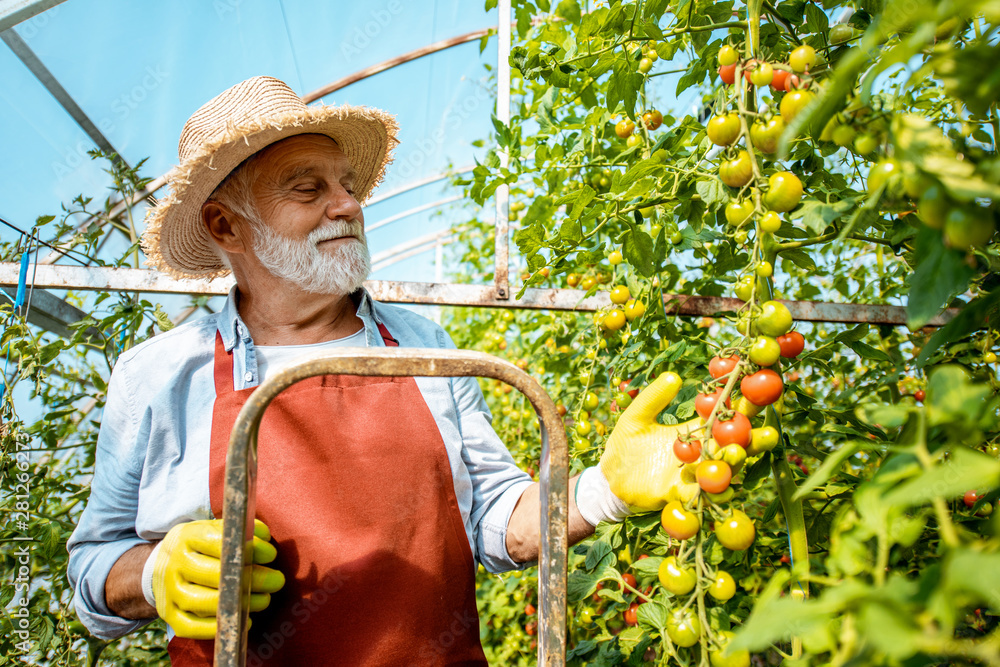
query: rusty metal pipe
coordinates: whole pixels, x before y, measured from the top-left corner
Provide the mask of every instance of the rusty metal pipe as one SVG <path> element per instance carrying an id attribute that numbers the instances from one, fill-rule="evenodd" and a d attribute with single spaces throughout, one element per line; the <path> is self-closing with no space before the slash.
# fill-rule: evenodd
<path id="1" fill-rule="evenodd" d="M 538 665 L 557 667 L 565 666 L 568 532 L 568 448 L 563 424 L 553 401 L 535 379 L 508 362 L 485 353 L 457 350 L 406 348 L 340 348 L 305 360 L 266 379 L 251 395 L 234 422 L 227 454 L 223 508 L 222 573 L 219 590 L 218 629 L 215 646 L 215 664 L 220 667 L 244 667 L 246 655 L 250 582 L 248 538 L 252 536 L 257 464 L 257 434 L 265 409 L 279 393 L 300 380 L 319 375 L 342 374 L 365 376 L 396 376 L 443 377 L 476 376 L 498 379 L 521 391 L 530 401 L 540 419 L 542 446 L 540 465 L 541 503 L 541 530 L 539 566 L 539 624 Z"/>

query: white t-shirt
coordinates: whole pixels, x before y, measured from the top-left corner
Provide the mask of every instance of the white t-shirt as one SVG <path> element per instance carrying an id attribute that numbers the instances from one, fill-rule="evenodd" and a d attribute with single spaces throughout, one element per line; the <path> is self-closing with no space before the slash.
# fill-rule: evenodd
<path id="1" fill-rule="evenodd" d="M 298 359 L 333 348 L 342 347 L 366 347 L 365 330 L 363 326 L 358 332 L 346 337 L 320 343 L 301 345 L 267 346 L 259 345 L 255 346 L 259 378 L 262 382 L 269 372 L 277 372 L 295 363 Z"/>

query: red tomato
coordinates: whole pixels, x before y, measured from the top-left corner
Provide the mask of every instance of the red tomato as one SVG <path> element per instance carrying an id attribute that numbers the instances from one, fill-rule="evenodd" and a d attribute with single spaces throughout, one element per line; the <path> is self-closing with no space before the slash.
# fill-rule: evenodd
<path id="1" fill-rule="evenodd" d="M 770 85 L 774 91 L 785 91 L 787 90 L 786 86 L 789 75 L 788 71 L 781 69 L 775 69 L 773 77 Z"/>
<path id="2" fill-rule="evenodd" d="M 750 442 L 752 428 L 749 419 L 741 413 L 735 412 L 731 420 L 721 421 L 716 421 L 712 430 L 712 435 L 720 447 L 723 447 L 730 444 L 737 444 L 744 448 L 748 446 Z"/>
<path id="3" fill-rule="evenodd" d="M 701 444 L 698 440 L 690 441 L 685 441 L 678 438 L 673 445 L 673 450 L 677 459 L 685 463 L 692 463 L 698 460 L 701 455 Z"/>
<path id="4" fill-rule="evenodd" d="M 707 419 L 718 401 L 723 389 L 720 389 L 711 394 L 698 394 L 695 400 L 695 407 L 696 411 L 702 419 Z M 727 396 L 726 406 L 730 407 L 731 401 Z"/>
<path id="5" fill-rule="evenodd" d="M 630 626 L 634 626 L 638 624 L 637 615 L 637 611 L 640 603 L 634 602 L 630 606 L 623 614 L 623 618 L 626 625 Z"/>
<path id="6" fill-rule="evenodd" d="M 787 358 L 796 358 L 804 349 L 804 336 L 800 333 L 796 331 L 792 331 L 780 336 L 776 339 L 780 346 L 781 352 L 781 356 Z"/>
<path id="7" fill-rule="evenodd" d="M 915 400 L 920 403 L 923 403 L 925 399 L 925 391 L 921 389 L 916 391 L 914 395 Z"/>
<path id="8" fill-rule="evenodd" d="M 735 81 L 735 77 L 736 63 L 731 65 L 726 65 L 720 66 L 718 72 L 723 82 L 728 85 L 732 85 Z"/>
<path id="9" fill-rule="evenodd" d="M 772 404 L 780 398 L 783 390 L 783 383 L 780 376 L 774 371 L 770 369 L 763 369 L 744 378 L 741 382 L 741 391 L 744 397 L 759 408 Z"/>
<path id="10" fill-rule="evenodd" d="M 729 465 L 725 461 L 707 460 L 702 462 L 698 465 L 697 472 L 697 477 L 699 485 L 703 490 L 709 493 L 721 493 L 729 488 L 732 476 L 732 471 Z"/>
<path id="11" fill-rule="evenodd" d="M 973 490 L 969 490 L 964 494 L 963 499 L 966 506 L 970 508 L 974 506 L 980 497 L 977 491 Z"/>
<path id="12" fill-rule="evenodd" d="M 712 359 L 709 364 L 709 372 L 713 379 L 718 379 L 723 376 L 729 374 L 736 366 L 739 361 L 739 357 L 735 355 L 729 357 L 723 358 L 717 356 Z"/>
<path id="13" fill-rule="evenodd" d="M 535 606 L 530 603 L 526 605 L 525 610 L 525 614 L 529 616 L 530 616 L 535 614 L 537 610 L 536 610 Z"/>
<path id="14" fill-rule="evenodd" d="M 627 380 L 623 381 L 619 384 L 619 391 L 626 393 L 633 399 L 638 395 L 639 389 L 628 390 L 628 387 L 631 381 Z"/>

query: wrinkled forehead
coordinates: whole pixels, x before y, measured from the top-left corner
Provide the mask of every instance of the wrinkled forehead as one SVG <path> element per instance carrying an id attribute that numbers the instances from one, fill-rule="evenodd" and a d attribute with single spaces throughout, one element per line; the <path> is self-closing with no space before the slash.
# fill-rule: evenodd
<path id="1" fill-rule="evenodd" d="M 281 184 L 310 175 L 333 175 L 339 180 L 354 179 L 356 174 L 350 160 L 335 140 L 327 135 L 315 134 L 305 134 L 289 137 L 268 146 L 254 155 L 254 160 L 261 176 L 274 183 Z"/>

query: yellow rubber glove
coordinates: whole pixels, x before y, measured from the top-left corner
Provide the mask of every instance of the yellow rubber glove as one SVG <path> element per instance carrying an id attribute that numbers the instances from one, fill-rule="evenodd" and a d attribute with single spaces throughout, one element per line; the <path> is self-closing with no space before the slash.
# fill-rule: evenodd
<path id="1" fill-rule="evenodd" d="M 599 465 L 613 493 L 634 511 L 649 511 L 662 509 L 669 500 L 686 500 L 698 493 L 698 483 L 689 476 L 682 477 L 682 464 L 673 454 L 673 444 L 678 437 L 699 427 L 702 421 L 698 417 L 677 425 L 662 425 L 657 422 L 658 414 L 673 401 L 682 386 L 682 380 L 676 373 L 668 372 L 660 375 L 636 397 L 620 418 L 609 439 Z"/>
<path id="2" fill-rule="evenodd" d="M 212 639 L 216 636 L 217 623 L 218 591 L 221 567 L 222 520 L 200 520 L 177 525 L 168 532 L 158 549 L 153 571 L 152 586 L 158 615 L 181 637 L 195 639 Z M 256 612 L 267 608 L 271 595 L 283 587 L 285 580 L 282 572 L 262 565 L 271 562 L 277 557 L 277 550 L 270 542 L 270 531 L 263 522 L 255 519 L 250 610 Z"/>

